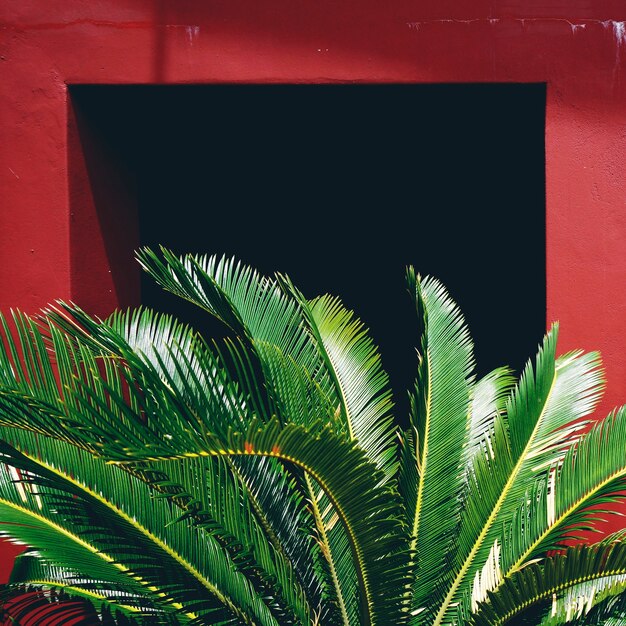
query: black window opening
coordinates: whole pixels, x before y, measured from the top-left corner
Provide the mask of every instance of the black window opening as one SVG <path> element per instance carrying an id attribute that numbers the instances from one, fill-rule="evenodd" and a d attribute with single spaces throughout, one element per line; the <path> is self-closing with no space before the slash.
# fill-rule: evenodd
<path id="1" fill-rule="evenodd" d="M 506 363 L 518 371 L 535 351 L 545 329 L 545 86 L 541 84 L 451 84 L 442 85 L 292 85 L 72 86 L 71 95 L 85 122 L 134 181 L 141 245 L 165 245 L 175 250 L 233 255 L 265 273 L 286 272 L 307 296 L 335 293 L 363 319 L 381 350 L 385 367 L 390 372 L 400 419 L 407 412 L 406 392 L 415 377 L 415 349 L 418 339 L 414 312 L 404 286 L 405 265 L 440 278 L 462 309 L 474 339 L 478 375 Z M 141 299 L 146 306 L 167 310 L 211 333 L 217 330 L 204 314 L 163 292 L 144 277 Z"/>

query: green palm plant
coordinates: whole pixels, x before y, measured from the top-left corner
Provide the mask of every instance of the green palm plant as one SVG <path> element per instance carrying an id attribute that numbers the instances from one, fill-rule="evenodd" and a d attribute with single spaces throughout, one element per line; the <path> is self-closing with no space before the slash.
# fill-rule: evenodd
<path id="1" fill-rule="evenodd" d="M 422 332 L 414 387 L 411 391 L 409 428 L 402 429 L 393 421 L 391 391 L 376 348 L 360 321 L 333 296 L 308 299 L 284 276 L 266 277 L 233 260 L 142 249 L 137 256 L 142 266 L 161 286 L 221 320 L 231 330 L 227 339 L 212 342 L 168 316 L 141 309 L 96 320 L 72 304 L 59 303 L 35 317 L 17 313 L 2 321 L 0 360 L 0 534 L 26 545 L 1 596 L 4 614 L 15 623 L 47 608 L 68 620 L 87 610 L 82 623 L 127 624 L 383 625 L 626 624 L 626 543 L 618 533 L 593 544 L 579 542 L 621 497 L 626 484 L 626 409 L 617 410 L 601 422 L 589 423 L 604 386 L 598 354 L 572 353 L 556 358 L 557 326 L 553 326 L 517 382 L 506 367 L 475 380 L 471 340 L 459 310 L 440 283 L 407 270 L 407 284 Z"/>

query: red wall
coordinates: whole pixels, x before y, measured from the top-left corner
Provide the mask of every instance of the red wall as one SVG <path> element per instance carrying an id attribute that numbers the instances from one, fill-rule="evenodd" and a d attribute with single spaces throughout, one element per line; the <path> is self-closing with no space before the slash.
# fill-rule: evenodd
<path id="1" fill-rule="evenodd" d="M 602 350 L 609 384 L 602 412 L 626 400 L 626 256 L 623 252 L 626 231 L 626 4 L 621 0 L 419 0 L 180 0 L 171 3 L 164 0 L 65 0 L 61 2 L 6 0 L 0 4 L 1 129 L 0 175 L 3 203 L 0 213 L 0 309 L 18 306 L 31 311 L 56 298 L 72 298 L 100 314 L 134 299 L 136 275 L 115 282 L 136 232 L 124 189 L 114 182 L 108 201 L 125 240 L 113 247 L 101 237 L 103 207 L 95 207 L 91 191 L 95 183 L 87 149 L 79 150 L 74 113 L 67 106 L 68 83 L 305 82 L 546 82 L 547 272 L 547 320 L 561 320 L 560 351 L 576 347 Z M 0 580 L 10 566 L 9 550 L 0 551 Z"/>

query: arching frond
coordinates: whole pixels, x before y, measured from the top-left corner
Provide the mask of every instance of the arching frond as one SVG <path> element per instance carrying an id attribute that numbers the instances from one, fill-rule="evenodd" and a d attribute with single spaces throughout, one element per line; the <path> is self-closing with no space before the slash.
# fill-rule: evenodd
<path id="1" fill-rule="evenodd" d="M 609 604 L 612 609 L 616 609 L 614 600 L 626 592 L 626 575 L 616 575 L 596 579 L 569 587 L 562 593 L 553 595 L 550 608 L 546 615 L 541 622 L 541 626 L 559 626 L 563 624 L 598 624 L 597 618 L 602 614 L 606 618 L 606 610 Z"/>
<path id="2" fill-rule="evenodd" d="M 246 432 L 231 431 L 225 440 L 204 448 L 180 450 L 161 448 L 162 454 L 156 457 L 142 449 L 108 450 L 108 456 L 121 463 L 201 456 L 234 456 L 249 455 L 274 457 L 292 463 L 308 472 L 319 484 L 330 499 L 349 537 L 361 591 L 361 617 L 363 624 L 379 624 L 388 620 L 401 625 L 404 619 L 404 601 L 407 581 L 405 530 L 399 519 L 399 499 L 392 489 L 380 485 L 381 475 L 373 464 L 369 463 L 359 447 L 321 426 L 314 430 L 288 424 L 283 427 L 277 421 L 266 424 L 252 424 Z"/>
<path id="3" fill-rule="evenodd" d="M 229 615 L 238 619 L 271 625 L 276 623 L 262 599 L 254 591 L 248 580 L 234 569 L 230 560 L 211 535 L 193 532 L 183 524 L 176 524 L 178 514 L 164 501 L 151 499 L 148 487 L 112 466 L 103 472 L 103 461 L 54 441 L 41 438 L 30 445 L 39 449 L 37 456 L 49 459 L 71 461 L 72 470 L 80 473 L 80 481 L 52 464 L 21 453 L 2 443 L 4 460 L 23 473 L 24 489 L 33 488 L 38 502 L 47 503 L 63 525 L 71 528 L 82 537 L 89 537 L 89 545 L 93 551 L 138 583 L 137 592 L 151 596 L 202 623 L 213 623 Z M 41 541 L 51 541 L 42 534 L 35 540 L 24 539 L 27 543 L 42 551 Z M 78 572 L 93 578 L 98 576 L 87 568 L 80 568 Z M 12 527 L 12 534 L 19 531 Z"/>
<path id="4" fill-rule="evenodd" d="M 193 536 L 186 527 L 190 526 L 205 531 L 221 545 L 230 556 L 234 564 L 248 579 L 266 601 L 279 621 L 285 620 L 303 624 L 311 621 L 314 613 L 321 613 L 319 591 L 309 574 L 303 581 L 278 536 L 273 532 L 271 511 L 258 510 L 251 494 L 245 487 L 241 474 L 231 459 L 199 457 L 172 463 L 152 463 L 137 473 L 149 484 L 158 489 L 160 495 L 178 503 L 184 502 L 178 519 L 184 530 Z M 287 545 L 294 543 L 304 549 L 299 556 L 308 555 L 309 539 L 304 528 L 293 528 L 295 535 Z M 286 494 L 277 494 L 290 509 L 295 504 L 286 499 Z M 267 468 L 257 463 L 257 469 L 267 472 Z M 280 485 L 279 481 L 272 480 L 274 486 Z M 289 497 L 299 497 L 291 491 Z M 269 524 L 269 529 L 260 521 Z"/>
<path id="5" fill-rule="evenodd" d="M 555 599 L 558 607 L 559 596 L 567 595 L 567 590 L 572 587 L 581 590 L 581 585 L 592 584 L 608 589 L 610 584 L 606 579 L 616 582 L 617 578 L 626 575 L 626 543 L 610 540 L 591 545 L 581 545 L 569 548 L 562 553 L 546 559 L 539 563 L 533 563 L 506 578 L 501 586 L 494 592 L 488 593 L 488 599 L 472 619 L 474 626 L 502 626 L 506 624 L 522 623 L 525 615 L 532 615 L 536 623 L 552 612 Z"/>
<path id="6" fill-rule="evenodd" d="M 71 591 L 60 591 L 56 588 L 42 587 L 35 585 L 17 585 L 0 588 L 0 618 L 3 624 L 18 624 L 22 626 L 35 626 L 39 624 L 71 624 L 75 626 L 92 626 L 96 624 L 103 626 L 178 626 L 179 623 L 174 616 L 154 615 L 133 616 L 115 607 L 111 608 L 106 603 L 98 606 L 98 602 Z"/>
<path id="7" fill-rule="evenodd" d="M 208 398 L 217 396 L 218 405 L 227 393 L 240 421 L 251 414 L 265 417 L 273 410 L 280 416 L 286 416 L 298 423 L 306 423 L 315 418 L 321 418 L 333 412 L 309 374 L 292 359 L 287 358 L 274 346 L 258 341 L 256 347 L 263 357 L 264 369 L 269 370 L 268 383 L 263 393 L 257 385 L 245 385 L 245 396 L 236 384 L 222 376 L 217 384 L 210 383 L 203 372 L 209 367 L 218 372 L 218 361 L 207 362 L 208 348 L 202 340 L 168 318 L 163 318 L 146 311 L 115 316 L 107 321 L 106 327 L 96 323 L 79 310 L 67 307 L 66 311 L 71 314 L 98 344 L 141 369 L 144 363 L 180 396 L 180 402 L 193 405 L 196 413 L 216 415 L 219 410 L 210 405 L 205 408 Z M 254 381 L 257 374 L 251 366 L 244 346 L 231 343 L 225 358 L 221 357 L 222 363 L 229 362 L 241 381 Z M 264 464 L 263 482 L 265 492 L 271 486 L 273 473 L 268 471 L 271 466 Z M 307 578 L 310 591 L 317 584 L 311 577 L 311 567 L 307 562 L 308 573 L 300 566 L 300 573 Z M 252 488 L 261 475 L 248 473 L 246 482 Z M 289 501 L 283 500 L 280 516 L 287 519 L 289 510 Z M 75 329 L 70 321 L 62 317 L 54 319 L 66 328 Z M 274 487 L 285 492 L 277 475 L 278 482 Z M 193 375 L 185 378 L 184 373 L 191 370 Z M 316 590 L 313 600 L 314 605 L 318 603 Z M 230 417 L 226 414 L 222 421 L 228 423 Z M 261 508 L 255 507 L 257 514 L 263 514 Z M 186 493 L 191 487 L 181 487 Z M 217 534 L 217 527 L 213 527 L 213 532 Z M 351 563 L 349 550 L 347 556 Z M 320 607 L 322 614 L 326 611 Z"/>
<path id="8" fill-rule="evenodd" d="M 130 567 L 117 562 L 113 556 L 100 549 L 93 539 L 83 533 L 84 527 L 71 525 L 59 514 L 55 504 L 35 485 L 32 474 L 23 475 L 12 465 L 5 464 L 13 461 L 13 452 L 3 443 L 0 470 L 0 536 L 32 546 L 36 546 L 40 556 L 52 566 L 62 568 L 68 561 L 78 576 L 98 581 L 103 589 L 125 589 L 127 594 L 143 599 L 147 606 L 157 606 L 162 611 L 171 612 L 177 609 L 164 602 L 158 590 L 149 589 Z M 20 583 L 18 570 L 14 583 Z"/>
<path id="9" fill-rule="evenodd" d="M 144 247 L 136 256 L 143 268 L 165 289 L 196 304 L 222 321 L 240 336 L 247 338 L 255 347 L 260 343 L 275 346 L 281 353 L 295 361 L 315 379 L 322 392 L 331 397 L 334 393 L 334 388 L 329 374 L 323 366 L 323 360 L 317 348 L 312 342 L 303 321 L 302 311 L 296 299 L 285 292 L 276 279 L 265 277 L 244 264 L 225 257 L 187 255 L 180 258 L 165 248 L 160 249 L 161 255 Z"/>

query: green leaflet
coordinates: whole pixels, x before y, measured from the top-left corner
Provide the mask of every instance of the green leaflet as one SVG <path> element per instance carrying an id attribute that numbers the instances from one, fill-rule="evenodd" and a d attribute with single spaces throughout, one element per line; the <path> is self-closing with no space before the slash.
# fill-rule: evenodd
<path id="1" fill-rule="evenodd" d="M 306 592 L 281 542 L 274 543 L 271 539 L 278 539 L 274 532 L 269 539 L 265 527 L 260 524 L 250 494 L 246 489 L 239 473 L 226 459 L 201 457 L 174 463 L 151 463 L 140 475 L 152 486 L 159 488 L 162 484 L 161 494 L 169 494 L 173 502 L 183 499 L 185 493 L 194 493 L 197 500 L 190 500 L 183 506 L 180 521 L 184 531 L 190 534 L 188 526 L 201 529 L 217 540 L 229 555 L 239 571 L 243 573 L 260 595 L 266 598 L 266 602 L 277 619 L 305 623 L 312 621 L 313 610 L 320 611 L 319 598 L 310 580 Z M 279 493 L 275 495 L 291 508 L 292 503 Z M 272 485 L 280 485 L 280 481 L 273 479 Z M 267 515 L 271 515 L 271 507 L 266 507 Z M 264 468 L 263 474 L 268 474 L 268 468 Z M 313 604 L 317 598 L 319 604 Z"/>

